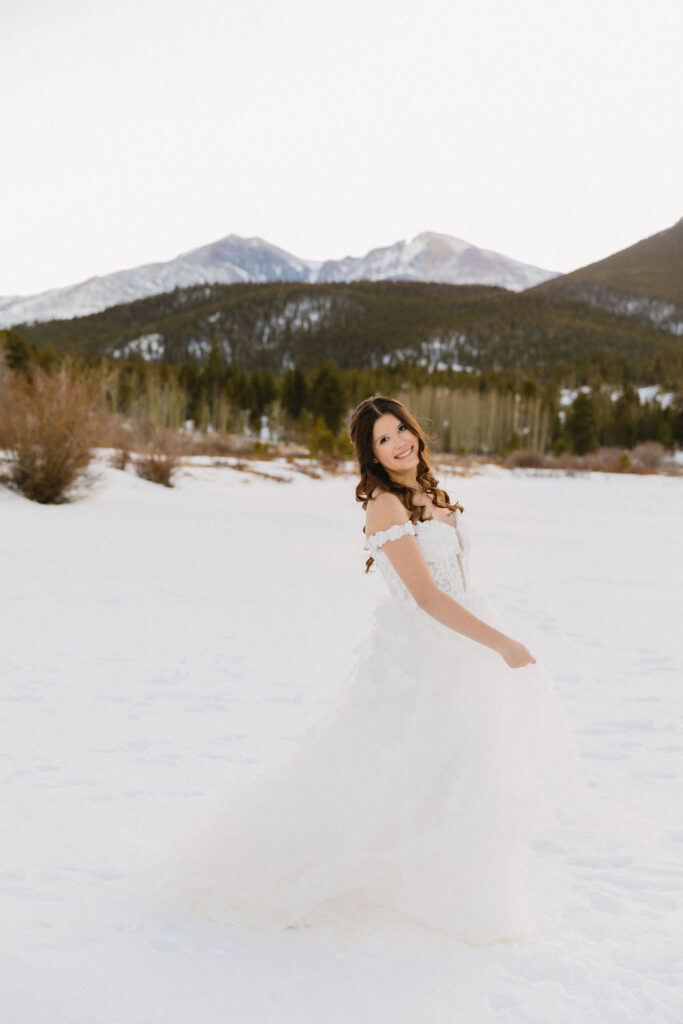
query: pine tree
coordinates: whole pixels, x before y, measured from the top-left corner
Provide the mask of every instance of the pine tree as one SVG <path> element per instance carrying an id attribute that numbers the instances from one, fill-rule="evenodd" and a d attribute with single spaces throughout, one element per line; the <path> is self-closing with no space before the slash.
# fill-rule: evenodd
<path id="1" fill-rule="evenodd" d="M 322 416 L 326 424 L 335 436 L 339 433 L 347 404 L 347 397 L 343 379 L 336 361 L 328 359 L 317 371 L 314 376 L 311 388 L 310 403 L 311 409 L 316 415 Z"/>
<path id="2" fill-rule="evenodd" d="M 634 447 L 638 440 L 638 422 L 640 406 L 638 394 L 631 385 L 627 385 L 614 404 L 613 413 L 613 421 L 610 433 L 610 439 L 617 445 L 628 448 Z"/>
<path id="3" fill-rule="evenodd" d="M 225 383 L 226 373 L 226 365 L 224 356 L 216 341 L 214 340 L 205 365 L 202 374 L 205 393 L 212 401 L 219 392 Z"/>
<path id="4" fill-rule="evenodd" d="M 36 360 L 39 366 L 49 372 L 51 372 L 58 368 L 60 360 L 52 345 L 48 343 L 41 348 L 37 353 Z"/>
<path id="5" fill-rule="evenodd" d="M 10 328 L 9 330 L 0 331 L 0 339 L 4 344 L 4 361 L 8 369 L 25 371 L 35 356 L 31 346 L 27 343 L 23 337 Z"/>
<path id="6" fill-rule="evenodd" d="M 230 365 L 228 385 L 228 391 L 234 408 L 238 410 L 243 411 L 250 409 L 253 402 L 251 380 L 249 374 L 243 369 L 238 361 Z"/>
<path id="7" fill-rule="evenodd" d="M 178 383 L 184 389 L 186 396 L 186 406 L 188 419 L 195 421 L 197 420 L 202 397 L 202 383 L 200 371 L 196 364 L 192 362 L 186 362 L 182 364 L 178 373 Z"/>
<path id="8" fill-rule="evenodd" d="M 597 449 L 597 438 L 595 410 L 593 397 L 590 393 L 580 392 L 573 403 L 566 422 L 566 430 L 576 454 L 582 455 Z"/>
<path id="9" fill-rule="evenodd" d="M 253 429 L 259 429 L 261 418 L 268 410 L 270 406 L 277 396 L 277 383 L 274 375 L 271 370 L 261 371 L 256 369 L 251 377 L 250 423 Z"/>
<path id="10" fill-rule="evenodd" d="M 281 400 L 284 410 L 292 419 L 297 420 L 308 404 L 308 389 L 306 379 L 302 370 L 298 368 L 286 370 L 282 383 Z"/>

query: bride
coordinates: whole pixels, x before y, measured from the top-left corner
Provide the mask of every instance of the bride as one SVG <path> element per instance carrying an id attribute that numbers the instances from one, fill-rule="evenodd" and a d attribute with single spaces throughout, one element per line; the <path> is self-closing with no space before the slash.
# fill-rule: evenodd
<path id="1" fill-rule="evenodd" d="M 444 588 L 437 587 L 436 578 L 446 569 L 447 557 L 433 575 L 416 539 L 416 524 L 432 521 L 450 526 L 456 531 L 458 548 L 463 548 L 455 513 L 464 511 L 459 504 L 451 505 L 447 493 L 439 489 L 426 460 L 426 443 L 417 423 L 399 403 L 391 399 L 377 398 L 362 402 L 354 414 L 351 430 L 361 468 L 361 480 L 356 490 L 357 498 L 366 510 L 366 532 L 371 531 L 368 541 L 372 551 L 383 547 L 391 565 L 418 606 L 444 625 L 498 652 L 511 668 L 523 667 L 536 661 L 526 648 L 480 619 L 455 599 L 466 591 L 465 577 L 460 554 L 456 552 L 449 579 L 444 574 Z"/>
<path id="2" fill-rule="evenodd" d="M 530 841 L 578 831 L 609 829 L 622 810 L 598 798 L 587 786 L 580 771 L 575 743 L 550 679 L 525 646 L 509 635 L 471 579 L 468 566 L 469 538 L 462 506 L 440 489 L 430 467 L 430 453 L 418 422 L 399 402 L 382 396 L 366 399 L 354 410 L 350 427 L 360 474 L 356 497 L 366 511 L 367 570 L 375 561 L 389 592 L 377 607 L 373 633 L 359 648 L 357 663 L 329 710 L 277 766 L 233 785 L 218 807 L 190 827 L 177 842 L 161 872 L 168 895 L 186 912 L 240 927 L 277 930 L 321 926 L 352 934 L 379 927 L 435 930 L 471 945 L 524 940 L 535 930 L 526 890 Z"/>

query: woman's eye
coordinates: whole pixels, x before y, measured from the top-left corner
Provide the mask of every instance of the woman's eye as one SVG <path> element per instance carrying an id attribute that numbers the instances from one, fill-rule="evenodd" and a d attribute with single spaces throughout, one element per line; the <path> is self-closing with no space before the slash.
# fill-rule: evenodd
<path id="1" fill-rule="evenodd" d="M 401 424 L 398 429 L 399 429 L 399 433 L 400 432 L 406 429 L 406 428 L 405 424 Z"/>

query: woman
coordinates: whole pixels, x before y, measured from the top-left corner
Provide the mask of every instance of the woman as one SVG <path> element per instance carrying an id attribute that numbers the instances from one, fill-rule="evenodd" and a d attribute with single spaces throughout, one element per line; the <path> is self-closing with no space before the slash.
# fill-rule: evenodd
<path id="1" fill-rule="evenodd" d="M 439 622 L 498 652 L 511 667 L 520 667 L 536 662 L 525 647 L 476 617 L 449 594 L 449 588 L 439 589 L 415 538 L 415 524 L 431 520 L 450 525 L 457 531 L 456 512 L 463 511 L 462 506 L 450 504 L 448 495 L 439 489 L 429 467 L 426 441 L 416 421 L 400 403 L 390 398 L 379 397 L 362 402 L 354 413 L 350 429 L 362 475 L 356 491 L 357 498 L 367 510 L 366 527 L 372 550 L 384 545 L 390 563 L 417 604 Z M 460 561 L 454 591 L 465 590 L 464 569 Z M 458 546 L 463 547 L 458 533 Z"/>
<path id="2" fill-rule="evenodd" d="M 399 402 L 379 396 L 360 403 L 350 425 L 361 477 L 355 494 L 366 510 L 367 569 L 375 559 L 390 592 L 377 608 L 374 632 L 361 647 L 358 663 L 331 708 L 278 766 L 235 785 L 217 809 L 192 827 L 177 844 L 163 872 L 167 891 L 186 911 L 238 926 L 275 930 L 323 925 L 351 933 L 377 927 L 430 929 L 474 945 L 525 939 L 534 925 L 527 905 L 526 860 L 531 839 L 589 827 L 600 829 L 614 821 L 613 809 L 593 795 L 581 778 L 573 739 L 549 680 L 523 644 L 508 636 L 468 576 L 468 537 L 461 504 L 451 502 L 432 475 L 426 441 L 416 421 Z"/>

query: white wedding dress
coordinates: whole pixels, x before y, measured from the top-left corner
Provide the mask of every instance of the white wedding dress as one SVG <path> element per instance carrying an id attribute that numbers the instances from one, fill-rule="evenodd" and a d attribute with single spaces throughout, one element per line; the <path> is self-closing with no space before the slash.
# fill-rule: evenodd
<path id="1" fill-rule="evenodd" d="M 406 533 L 413 533 L 439 587 L 485 621 L 504 629 L 483 596 L 472 587 L 468 569 L 469 537 L 460 511 L 450 518 L 397 525 L 366 540 L 390 591 L 377 608 L 373 633 L 359 646 L 357 663 L 331 707 L 278 766 L 236 783 L 213 811 L 192 825 L 176 844 L 162 870 L 164 890 L 182 911 L 220 922 L 262 930 L 325 926 L 347 933 L 379 926 L 437 930 L 472 945 L 523 939 L 533 931 L 527 903 L 526 866 L 530 840 L 574 832 L 611 830 L 632 816 L 595 795 L 582 778 L 574 739 L 547 673 L 538 664 L 511 670 L 498 654 L 440 624 L 417 606 L 389 561 L 384 546 Z"/>

